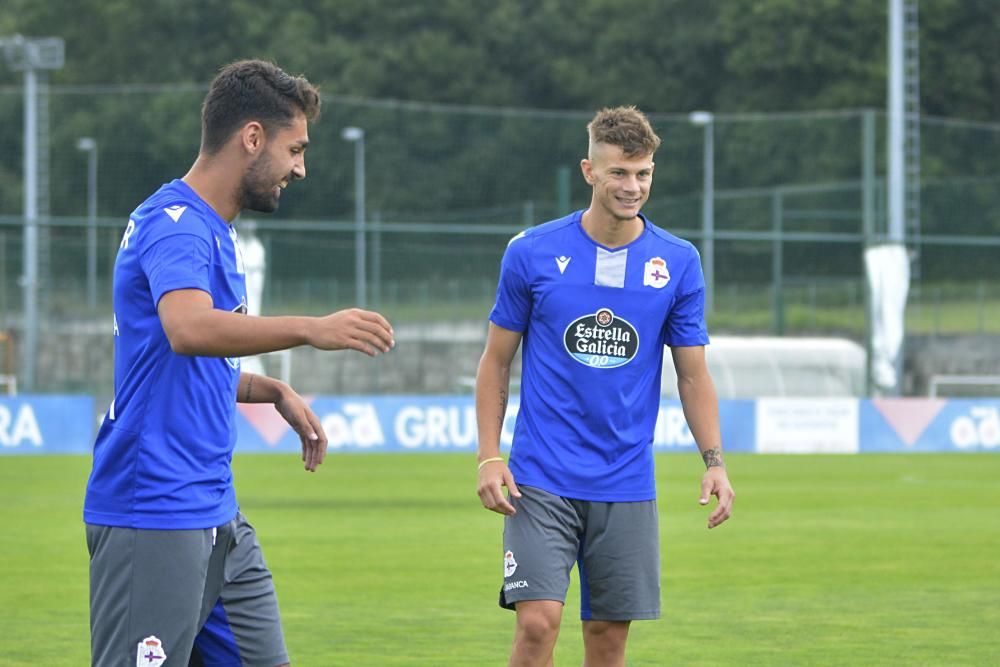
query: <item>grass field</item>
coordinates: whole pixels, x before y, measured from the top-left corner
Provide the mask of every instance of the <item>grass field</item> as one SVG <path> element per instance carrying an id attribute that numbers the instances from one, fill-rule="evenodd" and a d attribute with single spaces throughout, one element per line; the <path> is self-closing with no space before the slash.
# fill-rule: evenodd
<path id="1" fill-rule="evenodd" d="M 710 532 L 705 527 L 706 510 L 697 506 L 698 457 L 662 454 L 658 459 L 663 560 L 663 619 L 633 625 L 628 665 L 999 665 L 1000 654 L 1000 455 L 729 456 L 730 474 L 739 495 L 730 523 Z M 296 666 L 504 666 L 514 617 L 495 606 L 501 574 L 500 518 L 478 507 L 471 455 L 334 455 L 315 476 L 304 473 L 296 459 L 282 455 L 240 455 L 234 462 L 241 507 L 257 528 L 277 584 L 289 648 Z M 80 508 L 90 458 L 68 457 L 0 457 L 0 666 L 88 665 L 87 559 Z M 567 605 L 556 665 L 581 664 L 577 592 L 573 589 Z"/>

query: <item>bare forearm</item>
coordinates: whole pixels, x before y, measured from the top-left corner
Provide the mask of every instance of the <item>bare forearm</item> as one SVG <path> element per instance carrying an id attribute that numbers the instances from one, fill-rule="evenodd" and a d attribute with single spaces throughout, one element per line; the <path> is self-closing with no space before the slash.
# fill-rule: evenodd
<path id="1" fill-rule="evenodd" d="M 711 378 L 706 377 L 695 380 L 680 379 L 678 383 L 679 394 L 686 420 L 691 430 L 706 467 L 723 467 L 722 441 L 719 423 L 718 400 Z"/>
<path id="2" fill-rule="evenodd" d="M 309 343 L 308 332 L 312 318 L 295 316 L 261 317 L 248 316 L 216 309 L 209 309 L 192 314 L 180 334 L 171 338 L 171 345 L 176 353 L 190 356 L 235 357 L 247 356 L 291 348 Z"/>
<path id="3" fill-rule="evenodd" d="M 506 412 L 509 395 L 509 380 L 510 370 L 509 365 L 501 365 L 484 357 L 479 366 L 476 381 L 476 407 L 479 449 L 479 460 L 499 456 L 500 446 L 500 437 Z"/>
<path id="4" fill-rule="evenodd" d="M 266 376 L 243 372 L 240 376 L 236 396 L 236 401 L 242 403 L 275 403 L 282 397 L 283 393 L 288 387 L 282 382 Z"/>

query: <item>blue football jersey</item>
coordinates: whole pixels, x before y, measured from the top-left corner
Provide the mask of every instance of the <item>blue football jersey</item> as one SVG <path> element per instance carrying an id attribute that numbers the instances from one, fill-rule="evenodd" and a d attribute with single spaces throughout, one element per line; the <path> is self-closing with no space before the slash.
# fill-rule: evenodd
<path id="1" fill-rule="evenodd" d="M 236 231 L 182 181 L 175 180 L 161 188 L 134 211 L 122 239 L 114 267 L 115 397 L 97 435 L 84 507 L 84 521 L 94 524 L 151 529 L 201 529 L 221 525 L 236 516 L 237 508 L 230 464 L 235 441 L 235 400 L 240 371 L 239 359 L 186 356 L 173 353 L 158 316 L 157 305 L 163 294 L 176 289 L 198 289 L 211 294 L 215 308 L 246 313 L 246 293 L 243 267 Z"/>
<path id="2" fill-rule="evenodd" d="M 699 256 L 693 245 L 658 228 L 642 217 L 645 229 L 637 239 L 622 248 L 607 248 L 591 239 L 581 225 L 582 210 L 530 229 L 512 239 L 503 257 L 496 302 L 489 318 L 495 325 L 522 333 L 522 369 L 519 410 L 516 418 L 510 466 L 517 482 L 568 498 L 613 502 L 655 499 L 652 441 L 659 405 L 664 346 L 700 346 L 709 343 L 704 318 L 704 282 Z"/>

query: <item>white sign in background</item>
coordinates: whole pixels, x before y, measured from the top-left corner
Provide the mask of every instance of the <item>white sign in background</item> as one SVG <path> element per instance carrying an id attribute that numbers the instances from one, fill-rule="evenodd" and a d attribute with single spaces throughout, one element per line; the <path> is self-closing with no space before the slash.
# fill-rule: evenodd
<path id="1" fill-rule="evenodd" d="M 756 434 L 757 452 L 765 453 L 857 453 L 859 449 L 858 401 L 854 399 L 805 399 L 763 398 L 756 401 Z"/>

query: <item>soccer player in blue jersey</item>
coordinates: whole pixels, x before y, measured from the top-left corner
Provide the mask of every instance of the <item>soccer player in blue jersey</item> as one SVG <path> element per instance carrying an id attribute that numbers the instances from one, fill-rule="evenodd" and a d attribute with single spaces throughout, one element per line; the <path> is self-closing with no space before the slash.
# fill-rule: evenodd
<path id="1" fill-rule="evenodd" d="M 713 494 L 719 501 L 707 519 L 711 529 L 730 517 L 734 493 L 723 464 L 716 392 L 705 362 L 704 284 L 698 253 L 691 244 L 657 228 L 639 212 L 649 195 L 654 168 L 653 156 L 660 142 L 645 116 L 632 106 L 600 110 L 588 125 L 589 151 L 580 168 L 593 193 L 590 208 L 529 229 L 513 238 L 505 252 L 485 349 L 478 368 L 476 394 L 479 441 L 478 495 L 486 508 L 504 515 L 504 578 L 499 604 L 516 612 L 516 628 L 510 666 L 551 666 L 572 566 L 578 564 L 586 667 L 623 667 L 630 621 L 660 617 L 659 545 L 652 444 L 659 404 L 664 345 L 670 348 L 683 409 L 706 466 L 699 503 L 706 505 Z M 507 405 L 511 365 L 518 347 L 523 345 L 520 400 L 508 465 L 500 454 L 500 435 Z"/>
<path id="2" fill-rule="evenodd" d="M 375 356 L 394 346 L 392 326 L 378 313 L 349 308 L 323 317 L 256 317 L 248 316 L 244 268 L 234 220 L 243 209 L 274 212 L 287 185 L 306 176 L 304 156 L 308 142 L 308 123 L 318 117 L 321 98 L 305 78 L 292 76 L 270 63 L 253 60 L 227 64 L 214 79 L 202 108 L 202 139 L 198 157 L 186 175 L 163 186 L 132 213 L 120 245 L 114 271 L 115 396 L 97 435 L 84 507 L 90 566 L 92 663 L 101 667 L 130 665 L 282 665 L 288 663 L 273 583 L 252 527 L 238 510 L 230 465 L 235 442 L 235 402 L 271 403 L 300 437 L 305 470 L 314 471 L 325 459 L 327 440 L 317 416 L 291 387 L 272 378 L 241 372 L 239 358 L 306 344 L 324 350 L 351 349 Z"/>

